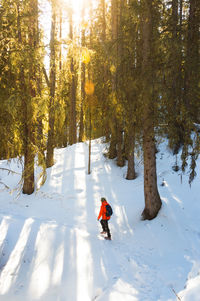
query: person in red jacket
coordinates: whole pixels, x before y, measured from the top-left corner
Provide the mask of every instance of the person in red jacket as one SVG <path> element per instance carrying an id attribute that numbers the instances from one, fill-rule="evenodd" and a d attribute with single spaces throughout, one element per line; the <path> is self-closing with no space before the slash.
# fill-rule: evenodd
<path id="1" fill-rule="evenodd" d="M 107 237 L 105 237 L 105 239 L 110 240 L 111 240 L 111 236 L 109 227 L 108 226 L 108 221 L 110 218 L 110 216 L 106 216 L 106 205 L 108 205 L 108 203 L 105 198 L 101 198 L 101 206 L 99 214 L 97 220 L 99 221 L 100 218 L 102 218 L 100 222 L 103 230 L 101 233 L 102 234 L 106 234 L 107 232 Z"/>

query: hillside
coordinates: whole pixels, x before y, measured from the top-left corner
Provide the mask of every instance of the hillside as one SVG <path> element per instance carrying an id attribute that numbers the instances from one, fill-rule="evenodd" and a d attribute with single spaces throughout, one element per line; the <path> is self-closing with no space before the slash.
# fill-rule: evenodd
<path id="1" fill-rule="evenodd" d="M 200 301 L 200 225 L 199 174 L 190 187 L 187 174 L 182 177 L 172 169 L 175 160 L 167 149 L 165 144 L 160 145 L 157 160 L 158 186 L 163 204 L 157 218 L 151 221 L 140 221 L 141 213 L 144 207 L 143 184 L 143 168 L 141 158 L 136 163 L 138 178 L 133 181 L 126 181 L 125 176 L 127 167 L 121 168 L 117 167 L 114 161 L 107 159 L 103 154 L 107 146 L 99 139 L 92 142 L 92 173 L 87 175 L 88 147 L 87 143 L 80 143 L 66 148 L 55 150 L 55 165 L 49 169 L 46 183 L 31 196 L 19 195 L 17 190 L 10 194 L 10 189 L 14 189 L 20 180 L 21 167 L 17 160 L 5 161 L 0 161 L 0 266 L 0 301 L 131 301 L 164 301 L 175 300 Z M 106 241 L 98 234 L 101 230 L 100 224 L 97 220 L 101 197 L 106 197 L 113 208 L 114 214 L 109 222 L 113 241 Z M 3 168 L 10 169 L 17 173 L 9 173 Z"/>

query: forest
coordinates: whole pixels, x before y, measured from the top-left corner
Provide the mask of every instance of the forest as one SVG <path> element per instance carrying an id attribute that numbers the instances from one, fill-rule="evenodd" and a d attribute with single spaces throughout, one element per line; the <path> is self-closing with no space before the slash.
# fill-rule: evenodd
<path id="1" fill-rule="evenodd" d="M 135 155 L 139 152 L 143 154 L 144 170 L 144 185 L 145 207 L 142 213 L 143 219 L 152 219 L 156 217 L 162 204 L 157 186 L 156 155 L 159 143 L 164 138 L 168 138 L 168 146 L 173 153 L 175 162 L 174 171 L 181 169 L 182 174 L 189 165 L 189 183 L 191 184 L 196 175 L 196 164 L 200 150 L 200 0 L 73 0 L 0 0 L 0 160 L 18 158 L 22 163 L 22 177 L 21 188 L 23 193 L 30 195 L 35 191 L 35 167 L 41 165 L 41 184 L 46 181 L 46 170 L 54 165 L 54 149 L 68 147 L 79 142 L 89 141 L 88 173 L 91 172 L 90 160 L 91 140 L 102 136 L 109 146 L 106 156 L 110 159 L 115 159 L 117 166 L 123 167 L 127 161 L 127 180 L 134 180 L 137 176 L 135 169 Z M 181 153 L 181 167 L 176 161 L 177 153 Z M 46 21 L 49 25 L 48 31 L 44 25 Z"/>

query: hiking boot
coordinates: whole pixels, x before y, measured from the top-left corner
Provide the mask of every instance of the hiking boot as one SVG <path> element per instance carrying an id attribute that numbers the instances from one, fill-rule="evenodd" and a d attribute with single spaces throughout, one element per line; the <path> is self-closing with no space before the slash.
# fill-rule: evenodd
<path id="1" fill-rule="evenodd" d="M 105 237 L 106 240 L 111 240 L 111 237 Z"/>
<path id="2" fill-rule="evenodd" d="M 106 234 L 107 232 L 106 231 L 102 231 L 102 232 L 99 233 L 101 234 Z"/>

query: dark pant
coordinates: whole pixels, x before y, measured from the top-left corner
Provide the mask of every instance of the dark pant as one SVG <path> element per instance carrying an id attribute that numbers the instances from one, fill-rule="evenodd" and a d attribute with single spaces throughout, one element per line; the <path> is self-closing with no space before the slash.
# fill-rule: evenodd
<path id="1" fill-rule="evenodd" d="M 110 231 L 108 225 L 108 220 L 105 220 L 101 219 L 100 223 L 101 223 L 103 230 L 103 231 L 107 232 L 107 235 L 110 239 L 111 237 Z"/>

